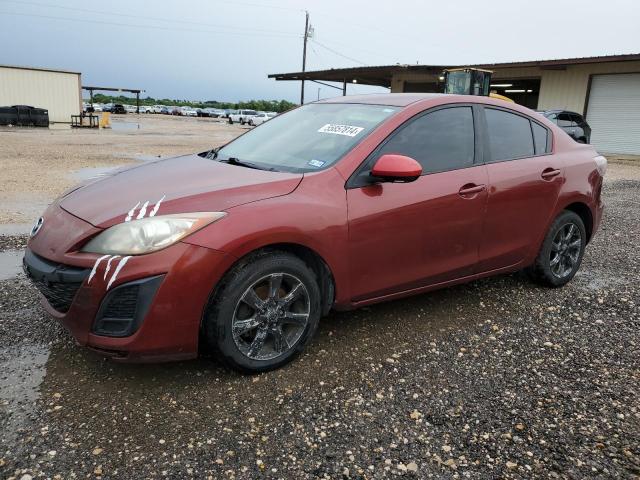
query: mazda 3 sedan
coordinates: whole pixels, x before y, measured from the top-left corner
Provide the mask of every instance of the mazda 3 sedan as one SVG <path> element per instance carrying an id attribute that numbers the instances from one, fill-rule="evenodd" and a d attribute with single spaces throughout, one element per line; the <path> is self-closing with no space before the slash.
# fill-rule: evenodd
<path id="1" fill-rule="evenodd" d="M 79 344 L 118 360 L 151 361 L 194 358 L 205 347 L 237 370 L 256 372 L 276 368 L 292 360 L 312 338 L 321 317 L 333 309 L 344 310 L 416 294 L 493 275 L 526 269 L 534 279 L 553 288 L 564 285 L 577 273 L 587 244 L 598 228 L 602 214 L 601 189 L 607 161 L 590 146 L 577 143 L 553 123 L 524 107 L 485 97 L 427 94 L 387 94 L 336 98 L 306 105 L 278 116 L 221 147 L 207 152 L 147 163 L 75 187 L 56 200 L 34 226 L 24 257 L 24 269 L 42 294 L 45 308 L 69 330 Z"/>

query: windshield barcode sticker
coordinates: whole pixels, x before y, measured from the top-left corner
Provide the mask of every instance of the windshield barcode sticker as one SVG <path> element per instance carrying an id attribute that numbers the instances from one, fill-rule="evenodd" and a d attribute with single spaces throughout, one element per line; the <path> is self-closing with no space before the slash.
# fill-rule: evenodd
<path id="1" fill-rule="evenodd" d="M 362 127 L 352 126 L 346 125 L 326 124 L 317 131 L 320 133 L 326 133 L 342 135 L 354 137 L 365 129 Z"/>

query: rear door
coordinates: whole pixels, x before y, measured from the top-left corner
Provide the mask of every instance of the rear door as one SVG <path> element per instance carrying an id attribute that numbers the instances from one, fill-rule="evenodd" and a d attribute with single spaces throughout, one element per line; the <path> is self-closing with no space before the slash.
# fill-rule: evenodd
<path id="1" fill-rule="evenodd" d="M 524 115 L 506 109 L 484 107 L 485 148 L 484 155 L 487 160 L 487 168 L 489 183 L 487 210 L 480 248 L 478 270 L 484 272 L 516 265 L 523 261 L 543 233 L 554 209 L 563 180 L 563 169 L 557 156 L 551 154 L 551 132 L 544 126 Z"/>
<path id="2" fill-rule="evenodd" d="M 478 257 L 478 246 L 486 203 L 487 167 L 474 161 L 482 154 L 474 132 L 474 108 L 467 106 L 447 106 L 429 111 L 406 122 L 373 152 L 363 166 L 350 180 L 347 185 L 349 228 L 349 260 L 352 297 L 354 301 L 391 294 L 470 275 L 474 270 Z M 422 164 L 423 175 L 412 183 L 381 183 L 371 184 L 368 180 L 370 170 L 379 157 L 387 152 L 410 156 Z"/>

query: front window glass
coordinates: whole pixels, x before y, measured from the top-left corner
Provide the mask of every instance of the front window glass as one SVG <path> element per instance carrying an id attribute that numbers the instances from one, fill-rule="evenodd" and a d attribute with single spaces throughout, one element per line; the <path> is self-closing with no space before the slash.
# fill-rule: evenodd
<path id="1" fill-rule="evenodd" d="M 433 173 L 469 167 L 473 165 L 474 157 L 474 128 L 472 108 L 467 106 L 440 109 L 422 116 L 410 122 L 392 137 L 379 151 L 379 156 L 386 154 L 399 154 L 411 157 L 420 163 L 424 174 Z"/>
<path id="2" fill-rule="evenodd" d="M 320 170 L 334 164 L 363 139 L 378 125 L 399 109 L 395 107 L 375 105 L 338 103 L 340 104 L 309 104 L 280 115 L 241 136 L 218 151 L 217 159 L 223 162 L 233 160 L 265 169 L 292 172 L 308 172 Z"/>

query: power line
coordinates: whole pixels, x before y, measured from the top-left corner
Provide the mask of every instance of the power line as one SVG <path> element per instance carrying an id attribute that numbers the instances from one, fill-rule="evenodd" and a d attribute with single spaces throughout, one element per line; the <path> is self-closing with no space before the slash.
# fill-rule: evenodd
<path id="1" fill-rule="evenodd" d="M 367 63 L 361 61 L 343 54 L 321 43 L 314 39 L 310 39 L 312 42 L 321 47 L 329 51 L 334 54 L 343 58 L 359 64 L 362 65 L 367 65 Z"/>
<path id="2" fill-rule="evenodd" d="M 119 13 L 100 10 L 94 10 L 76 7 L 71 7 L 35 2 L 11 0 L 3 0 L 3 3 L 9 3 L 59 9 L 102 15 L 116 16 L 121 17 L 156 21 L 172 23 L 178 23 L 196 25 L 217 28 L 233 28 L 226 25 L 216 24 L 171 18 L 166 18 L 145 16 Z M 285 34 L 298 35 L 292 32 L 287 32 L 272 30 L 251 28 L 252 31 L 259 32 Z"/>
<path id="3" fill-rule="evenodd" d="M 203 30 L 190 29 L 175 27 L 166 27 L 160 26 L 123 23 L 104 21 L 52 16 L 46 15 L 32 14 L 13 12 L 4 12 L 0 11 L 1 14 L 19 16 L 41 18 L 66 21 L 79 22 L 84 24 L 89 23 L 105 25 L 110 25 L 126 27 L 154 29 L 168 31 L 182 31 L 196 33 L 203 33 L 227 35 L 252 36 L 265 37 L 299 38 L 299 34 L 287 33 L 282 33 L 278 34 L 274 33 L 260 33 L 225 31 Z"/>

